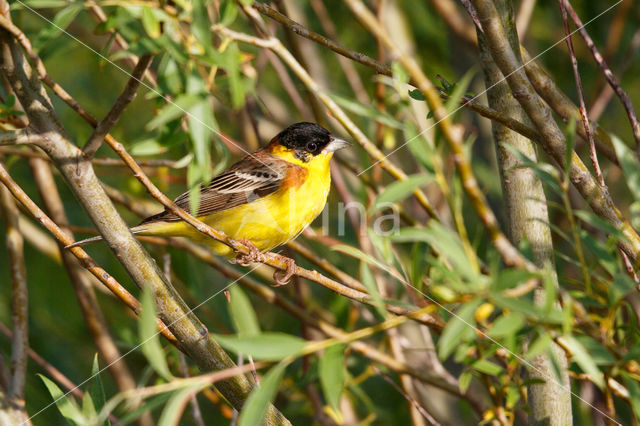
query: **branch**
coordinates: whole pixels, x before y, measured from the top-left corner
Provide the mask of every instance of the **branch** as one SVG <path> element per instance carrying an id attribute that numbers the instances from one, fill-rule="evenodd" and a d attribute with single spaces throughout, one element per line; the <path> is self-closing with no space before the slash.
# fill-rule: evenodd
<path id="1" fill-rule="evenodd" d="M 75 293 L 86 324 L 91 334 L 100 355 L 105 362 L 114 379 L 120 391 L 136 388 L 136 383 L 127 366 L 109 331 L 104 316 L 93 291 L 92 285 L 78 261 L 72 253 L 64 249 L 62 244 L 58 242 L 58 248 L 64 265 Z M 33 157 L 29 161 L 35 181 L 42 199 L 52 219 L 71 240 L 74 236 L 68 229 L 68 220 L 48 162 Z"/>
<path id="2" fill-rule="evenodd" d="M 13 145 L 17 145 L 36 144 L 40 143 L 42 139 L 30 133 L 26 127 L 25 129 L 13 130 L 4 130 L 0 131 L 0 146 Z"/>
<path id="3" fill-rule="evenodd" d="M 6 187 L 0 185 L 0 209 L 4 218 L 8 259 L 11 281 L 11 313 L 13 333 L 11 357 L 11 375 L 7 395 L 11 403 L 20 410 L 24 410 L 24 395 L 28 354 L 28 321 L 29 317 L 28 306 L 28 294 L 24 250 L 24 241 L 18 225 L 18 211 L 15 201 Z"/>
<path id="4" fill-rule="evenodd" d="M 583 91 L 580 74 L 579 73 L 577 59 L 574 52 L 571 34 L 567 18 L 567 0 L 559 0 L 562 18 L 566 36 L 566 40 L 571 60 L 577 90 L 580 104 L 580 112 L 590 149 L 590 155 L 599 184 L 606 189 L 606 185 L 598 161 L 595 143 L 590 127 Z"/>
<path id="5" fill-rule="evenodd" d="M 535 92 L 514 52 L 508 42 L 494 5 L 486 0 L 473 0 L 474 5 L 480 17 L 491 53 L 494 60 L 507 80 L 512 92 L 531 120 L 543 138 L 542 148 L 553 157 L 560 168 L 564 168 L 565 162 L 566 141 L 564 135 L 557 125 L 548 106 L 539 98 Z M 598 184 L 575 152 L 572 152 L 569 170 L 569 178 L 596 214 L 621 231 L 627 239 L 620 244 L 636 265 L 640 265 L 640 238 L 629 222 L 625 220 L 611 199 L 607 191 Z"/>
<path id="6" fill-rule="evenodd" d="M 0 180 L 17 200 L 23 205 L 30 214 L 46 228 L 64 246 L 74 243 L 72 239 L 59 227 L 37 206 L 11 177 L 8 172 L 4 164 L 0 161 Z M 81 247 L 75 247 L 70 250 L 78 259 L 83 267 L 86 269 L 108 288 L 115 295 L 129 307 L 137 316 L 141 311 L 141 304 L 128 291 L 109 274 L 99 266 L 95 262 Z M 176 339 L 161 321 L 158 321 L 159 328 L 164 336 L 170 341 L 175 342 Z"/>
<path id="7" fill-rule="evenodd" d="M 577 124 L 577 132 L 584 140 L 588 140 L 579 109 L 572 101 L 557 85 L 554 81 L 540 64 L 532 58 L 525 48 L 521 46 L 521 52 L 525 71 L 528 78 L 534 89 L 557 114 L 566 122 L 573 119 Z M 592 133 L 599 152 L 606 156 L 610 161 L 619 166 L 619 163 L 609 134 L 605 131 L 595 122 L 591 122 Z"/>
<path id="8" fill-rule="evenodd" d="M 374 69 L 377 73 L 389 76 L 393 76 L 391 68 L 364 54 L 351 50 L 340 44 L 308 29 L 287 17 L 264 3 L 254 2 L 253 5 L 259 12 L 281 24 L 288 29 L 302 37 L 306 38 L 326 47 L 343 56 Z"/>
<path id="9" fill-rule="evenodd" d="M 47 134 L 47 143 L 43 143 L 42 147 L 65 178 L 69 186 L 85 209 L 116 256 L 138 287 L 149 286 L 154 294 L 160 318 L 167 324 L 176 337 L 179 348 L 192 358 L 203 371 L 232 368 L 236 366 L 223 349 L 209 336 L 206 328 L 184 302 L 137 240 L 133 236 L 102 188 L 90 162 L 76 162 L 83 153 L 71 143 L 60 125 L 50 101 L 44 88 L 37 79 L 31 79 L 32 71 L 12 37 L 2 31 L 2 71 L 11 84 L 31 123 L 37 131 Z M 238 376 L 216 384 L 219 390 L 235 408 L 241 409 L 253 388 L 245 376 Z M 275 424 L 289 424 L 288 420 L 270 404 L 267 413 L 267 422 Z M 46 68 L 32 50 L 29 56 L 38 66 L 40 79 L 46 80 Z M 49 78 L 48 83 L 60 93 L 65 92 Z"/>
<path id="10" fill-rule="evenodd" d="M 126 107 L 135 99 L 137 91 L 142 81 L 143 75 L 149 67 L 153 59 L 153 55 L 147 54 L 140 58 L 123 91 L 117 99 L 110 110 L 102 121 L 97 124 L 92 134 L 87 141 L 83 149 L 83 157 L 87 160 L 91 159 L 101 145 L 104 138 L 115 125 Z"/>
<path id="11" fill-rule="evenodd" d="M 623 90 L 618 81 L 608 66 L 589 35 L 579 17 L 568 0 L 561 0 L 564 4 L 567 11 L 571 17 L 593 56 L 595 61 L 601 69 L 607 81 L 621 101 L 627 114 L 632 127 L 633 134 L 636 144 L 636 154 L 640 162 L 640 125 L 630 98 L 627 93 Z"/>
<path id="12" fill-rule="evenodd" d="M 413 79 L 425 97 L 446 140 L 454 153 L 454 159 L 460 174 L 463 185 L 478 215 L 484 224 L 492 242 L 504 260 L 506 264 L 531 270 L 536 269 L 509 241 L 500 229 L 498 222 L 477 182 L 465 153 L 461 132 L 454 129 L 452 123 L 447 117 L 438 92 L 412 58 L 400 52 L 387 33 L 378 23 L 376 19 L 360 0 L 345 0 L 348 6 L 364 26 L 383 42 L 398 59 Z"/>

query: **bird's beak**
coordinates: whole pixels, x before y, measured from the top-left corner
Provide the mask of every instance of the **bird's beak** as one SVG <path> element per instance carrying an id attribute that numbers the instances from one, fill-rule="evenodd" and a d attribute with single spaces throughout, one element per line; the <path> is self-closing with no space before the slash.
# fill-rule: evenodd
<path id="1" fill-rule="evenodd" d="M 338 150 L 352 146 L 352 143 L 339 138 L 332 137 L 330 142 L 326 146 L 323 151 L 323 153 L 329 153 L 334 152 Z"/>

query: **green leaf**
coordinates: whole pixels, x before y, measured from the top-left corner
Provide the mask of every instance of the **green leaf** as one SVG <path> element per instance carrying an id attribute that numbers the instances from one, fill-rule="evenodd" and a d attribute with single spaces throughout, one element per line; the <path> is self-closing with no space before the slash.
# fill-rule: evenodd
<path id="1" fill-rule="evenodd" d="M 58 12 L 51 22 L 51 25 L 46 25 L 42 31 L 38 35 L 33 42 L 33 46 L 36 51 L 42 49 L 46 43 L 47 44 L 62 33 L 73 21 L 79 12 L 83 9 L 84 5 L 82 2 L 73 2 Z"/>
<path id="2" fill-rule="evenodd" d="M 593 360 L 596 365 L 611 365 L 616 363 L 616 358 L 601 344 L 596 340 L 589 336 L 583 336 L 579 335 L 581 336 L 576 336 L 576 340 L 582 345 Z"/>
<path id="3" fill-rule="evenodd" d="M 482 299 L 474 299 L 461 307 L 447 323 L 437 344 L 439 359 L 444 360 L 455 350 L 459 343 L 465 340 L 475 338 L 475 333 L 474 329 L 475 325 L 474 313 L 478 306 L 482 303 Z"/>
<path id="4" fill-rule="evenodd" d="M 630 396 L 630 400 L 632 409 L 636 417 L 636 419 L 640 419 L 640 385 L 637 380 L 633 378 L 627 373 L 623 371 L 621 374 L 622 375 L 625 387 L 628 389 Z"/>
<path id="5" fill-rule="evenodd" d="M 433 178 L 429 175 L 424 173 L 422 174 L 413 175 L 404 180 L 395 181 L 389 185 L 377 196 L 369 210 L 369 214 L 372 214 L 378 211 L 389 207 L 393 204 L 404 200 L 410 196 L 416 189 L 428 183 Z"/>
<path id="6" fill-rule="evenodd" d="M 183 116 L 187 111 L 190 108 L 197 103 L 201 101 L 201 96 L 194 94 L 188 94 L 184 95 L 181 95 L 175 98 L 173 103 L 169 103 L 162 108 L 156 117 L 149 121 L 145 127 L 149 131 L 154 130 L 162 126 L 168 122 Z"/>
<path id="7" fill-rule="evenodd" d="M 263 424 L 263 420 L 269 405 L 276 395 L 279 385 L 282 380 L 284 373 L 288 363 L 281 362 L 269 370 L 261 382 L 260 386 L 253 390 L 245 403 L 243 408 L 238 418 L 238 426 L 253 426 Z"/>
<path id="8" fill-rule="evenodd" d="M 525 356 L 528 359 L 532 359 L 539 355 L 543 353 L 548 349 L 552 342 L 552 339 L 550 335 L 546 333 L 544 333 L 537 338 L 533 342 L 529 347 L 527 352 Z"/>
<path id="9" fill-rule="evenodd" d="M 338 244 L 331 247 L 331 250 L 341 252 L 360 260 L 365 262 L 370 265 L 374 266 L 386 272 L 389 272 L 389 267 L 372 256 L 354 247 L 345 245 Z"/>
<path id="10" fill-rule="evenodd" d="M 496 376 L 502 372 L 503 368 L 496 364 L 485 359 L 481 359 L 471 364 L 471 367 L 477 371 L 492 376 Z"/>
<path id="11" fill-rule="evenodd" d="M 609 286 L 609 304 L 613 305 L 623 298 L 631 291 L 636 288 L 636 283 L 625 273 L 621 272 L 615 275 Z"/>
<path id="12" fill-rule="evenodd" d="M 426 101 L 426 99 L 423 94 L 419 89 L 414 89 L 408 91 L 409 96 L 415 100 L 422 101 Z"/>
<path id="13" fill-rule="evenodd" d="M 143 353 L 156 373 L 168 380 L 172 379 L 172 375 L 168 367 L 163 349 L 158 336 L 156 317 L 155 304 L 151 290 L 145 287 L 143 291 L 141 300 L 142 308 L 139 321 L 139 337 L 141 342 L 140 347 Z"/>
<path id="14" fill-rule="evenodd" d="M 370 295 L 376 309 L 379 314 L 383 319 L 387 318 L 387 312 L 384 306 L 384 301 L 380 294 L 373 274 L 367 264 L 363 260 L 360 263 L 360 276 L 362 284 L 366 287 L 367 291 Z"/>
<path id="15" fill-rule="evenodd" d="M 244 337 L 259 335 L 261 331 L 257 317 L 249 298 L 239 286 L 235 285 L 229 289 L 230 297 L 229 310 L 235 329 L 239 336 Z"/>
<path id="16" fill-rule="evenodd" d="M 427 134 L 418 134 L 415 128 L 407 123 L 405 133 L 406 147 L 408 147 L 412 154 L 424 168 L 426 170 L 431 173 L 434 173 L 433 160 L 432 160 L 434 156 L 433 143 L 427 139 Z"/>
<path id="17" fill-rule="evenodd" d="M 514 335 L 524 326 L 524 320 L 521 314 L 513 313 L 502 316 L 495 321 L 489 331 L 488 335 L 495 338 L 500 337 L 505 337 L 509 336 Z"/>
<path id="18" fill-rule="evenodd" d="M 88 424 L 89 422 L 73 399 L 67 395 L 66 396 L 55 383 L 43 375 L 38 374 L 42 381 L 43 381 L 61 414 L 67 419 L 77 425 L 81 425 Z"/>
<path id="19" fill-rule="evenodd" d="M 382 112 L 376 108 L 368 105 L 363 104 L 351 98 L 344 97 L 333 93 L 330 93 L 331 98 L 339 105 L 345 109 L 355 114 L 383 124 L 389 127 L 400 129 L 404 127 L 403 123 L 395 119 L 391 116 Z"/>
<path id="20" fill-rule="evenodd" d="M 319 356 L 319 361 L 318 370 L 320 381 L 325 397 L 330 405 L 336 412 L 340 412 L 339 405 L 340 397 L 343 390 L 345 378 L 344 355 L 345 345 L 335 345 L 326 349 L 323 355 Z"/>
<path id="21" fill-rule="evenodd" d="M 605 385 L 602 372 L 600 371 L 591 355 L 579 341 L 575 337 L 568 335 L 569 336 L 564 336 L 566 344 L 572 355 L 572 361 L 576 363 L 585 373 L 589 375 L 592 381 L 601 389 L 603 389 Z"/>
<path id="22" fill-rule="evenodd" d="M 160 37 L 161 33 L 160 23 L 154 14 L 150 7 L 146 5 L 142 7 L 142 11 L 141 18 L 143 26 L 150 38 L 154 39 Z"/>
<path id="23" fill-rule="evenodd" d="M 94 357 L 91 374 L 91 381 L 88 387 L 87 393 L 89 393 L 93 402 L 96 411 L 100 412 L 104 406 L 106 402 L 106 396 L 104 390 L 103 384 L 101 379 L 99 363 L 97 352 Z M 107 425 L 107 426 L 111 424 L 108 418 L 101 424 Z"/>
<path id="24" fill-rule="evenodd" d="M 470 385 L 473 377 L 473 373 L 472 370 L 465 370 L 459 377 L 458 381 L 458 385 L 459 389 L 462 394 L 466 393 L 466 392 Z"/>
<path id="25" fill-rule="evenodd" d="M 89 419 L 89 424 L 95 424 L 97 417 L 97 412 L 91 396 L 89 392 L 84 392 L 82 400 L 82 412 L 85 419 Z"/>
<path id="26" fill-rule="evenodd" d="M 640 202 L 640 169 L 638 166 L 636 155 L 620 138 L 612 134 L 611 137 L 616 153 L 618 159 L 626 177 L 626 182 L 635 200 Z"/>
<path id="27" fill-rule="evenodd" d="M 159 426 L 172 426 L 180 424 L 180 418 L 184 412 L 184 407 L 193 394 L 203 387 L 201 384 L 194 384 L 173 392 L 170 398 L 164 406 L 157 424 Z"/>
<path id="28" fill-rule="evenodd" d="M 401 228 L 398 232 L 391 236 L 391 240 L 397 242 L 422 241 L 427 243 L 444 256 L 451 262 L 455 271 L 472 283 L 478 281 L 479 272 L 473 268 L 467 257 L 464 249 L 456 234 L 435 221 L 431 221 L 427 227 L 423 228 Z"/>
<path id="29" fill-rule="evenodd" d="M 225 335 L 214 335 L 220 345 L 238 354 L 251 355 L 255 360 L 278 361 L 286 357 L 299 355 L 303 350 L 306 344 L 306 341 L 295 336 L 277 332 L 268 332 L 246 337 Z"/>
<path id="30" fill-rule="evenodd" d="M 445 106 L 448 114 L 461 109 L 460 101 L 465 94 L 470 83 L 474 76 L 476 71 L 475 67 L 473 67 L 463 75 L 463 77 L 453 86 L 453 90 L 450 91 L 449 99 L 445 102 Z"/>
<path id="31" fill-rule="evenodd" d="M 191 30 L 198 41 L 204 48 L 207 53 L 213 50 L 212 35 L 210 30 L 211 24 L 206 6 L 207 0 L 193 0 L 192 3 L 193 10 L 191 14 L 193 18 L 193 22 L 191 26 Z"/>

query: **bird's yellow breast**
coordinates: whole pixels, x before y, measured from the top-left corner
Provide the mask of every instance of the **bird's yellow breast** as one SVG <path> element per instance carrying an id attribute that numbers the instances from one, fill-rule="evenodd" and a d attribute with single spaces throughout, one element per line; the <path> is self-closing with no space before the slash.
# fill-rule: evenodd
<path id="1" fill-rule="evenodd" d="M 319 154 L 305 163 L 293 157 L 290 152 L 271 152 L 271 154 L 301 167 L 293 167 L 284 179 L 280 188 L 275 192 L 252 202 L 198 218 L 204 222 L 234 239 L 245 239 L 251 241 L 260 251 L 267 251 L 285 243 L 294 238 L 321 213 L 326 203 L 331 183 L 329 164 L 332 154 Z M 181 222 L 162 222 L 154 224 L 153 228 L 140 234 L 145 235 L 184 236 L 208 245 L 217 254 L 232 255 L 232 250 L 227 246 L 203 235 L 188 224 Z"/>

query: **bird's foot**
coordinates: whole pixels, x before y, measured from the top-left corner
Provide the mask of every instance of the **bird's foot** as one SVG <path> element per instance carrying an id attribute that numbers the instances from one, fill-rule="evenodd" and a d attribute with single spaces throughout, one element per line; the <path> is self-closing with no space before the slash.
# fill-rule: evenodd
<path id="1" fill-rule="evenodd" d="M 277 287 L 282 286 L 288 284 L 290 278 L 294 275 L 296 268 L 296 264 L 294 259 L 288 258 L 283 256 L 279 256 L 282 261 L 287 265 L 286 269 L 283 271 L 278 270 L 274 272 L 273 277 L 276 284 L 272 287 Z"/>
<path id="2" fill-rule="evenodd" d="M 248 266 L 251 262 L 264 262 L 264 254 L 250 241 L 246 239 L 238 239 L 237 241 L 245 245 L 249 249 L 249 253 L 238 253 L 234 263 L 244 266 Z"/>

